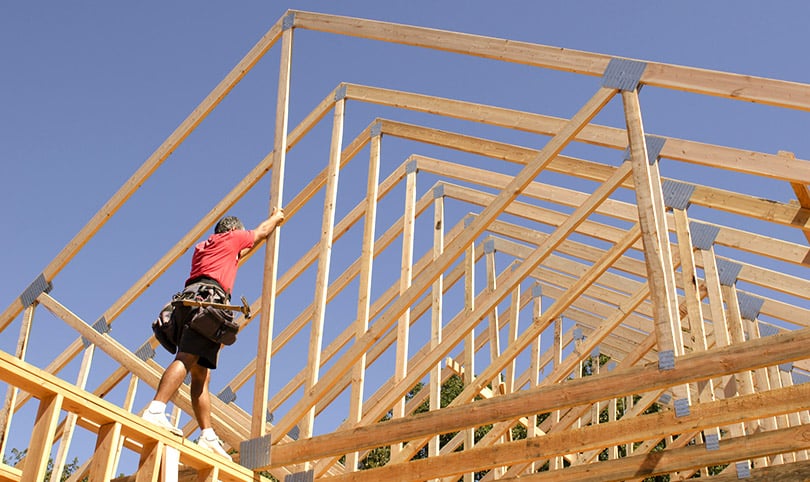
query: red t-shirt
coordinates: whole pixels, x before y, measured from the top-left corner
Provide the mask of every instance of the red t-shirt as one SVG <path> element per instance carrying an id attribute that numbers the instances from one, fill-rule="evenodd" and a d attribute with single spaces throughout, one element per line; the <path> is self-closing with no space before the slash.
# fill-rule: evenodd
<path id="1" fill-rule="evenodd" d="M 253 247 L 254 234 L 252 230 L 235 230 L 226 233 L 212 234 L 207 240 L 196 245 L 192 256 L 191 271 L 188 280 L 203 276 L 214 278 L 227 293 L 231 293 L 237 271 L 237 266 L 240 250 Z"/>

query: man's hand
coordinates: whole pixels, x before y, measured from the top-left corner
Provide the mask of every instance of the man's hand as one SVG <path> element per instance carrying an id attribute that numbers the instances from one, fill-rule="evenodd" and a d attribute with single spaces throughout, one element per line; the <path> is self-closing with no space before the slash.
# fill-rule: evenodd
<path id="1" fill-rule="evenodd" d="M 279 226 L 284 220 L 285 216 L 283 209 L 279 208 L 275 208 L 269 218 L 261 223 L 253 230 L 254 234 L 254 245 L 258 243 L 272 233 L 278 225 Z"/>

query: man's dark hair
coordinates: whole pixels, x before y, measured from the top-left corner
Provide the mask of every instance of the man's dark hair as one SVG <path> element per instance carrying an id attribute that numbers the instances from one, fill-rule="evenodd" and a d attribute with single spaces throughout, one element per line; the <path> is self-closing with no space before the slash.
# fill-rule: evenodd
<path id="1" fill-rule="evenodd" d="M 214 230 L 215 234 L 227 233 L 233 230 L 239 230 L 244 229 L 244 225 L 237 217 L 233 216 L 226 216 L 219 221 L 216 225 Z"/>

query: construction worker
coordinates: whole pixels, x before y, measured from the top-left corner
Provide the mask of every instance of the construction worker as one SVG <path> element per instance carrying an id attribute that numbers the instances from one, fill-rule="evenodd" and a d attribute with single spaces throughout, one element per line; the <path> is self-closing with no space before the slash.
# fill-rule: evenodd
<path id="1" fill-rule="evenodd" d="M 211 424 L 209 388 L 210 370 L 216 368 L 218 355 L 221 345 L 204 337 L 192 329 L 182 329 L 176 356 L 163 373 L 154 398 L 143 414 L 143 418 L 178 435 L 183 434 L 169 422 L 165 413 L 166 405 L 175 394 L 189 372 L 191 376 L 191 398 L 193 410 L 201 432 L 197 444 L 231 460 L 230 455 L 225 451 Z M 284 210 L 278 209 L 273 211 L 272 215 L 252 230 L 245 230 L 241 221 L 233 216 L 226 216 L 218 222 L 213 233 L 207 240 L 196 245 L 192 258 L 190 275 L 185 284 L 185 291 L 194 290 L 204 285 L 209 289 L 213 286 L 229 298 L 236 276 L 239 258 L 246 254 L 252 247 L 272 233 L 284 220 Z"/>

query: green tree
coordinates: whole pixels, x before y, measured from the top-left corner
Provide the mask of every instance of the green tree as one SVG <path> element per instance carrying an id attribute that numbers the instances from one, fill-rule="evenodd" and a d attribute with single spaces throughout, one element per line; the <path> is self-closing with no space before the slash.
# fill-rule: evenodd
<path id="1" fill-rule="evenodd" d="M 16 466 L 18 464 L 26 457 L 28 449 L 19 450 L 12 447 L 9 459 L 4 454 L 2 459 L 4 464 L 12 466 Z M 65 466 L 60 477 L 60 481 L 65 482 L 80 466 L 78 460 L 78 458 L 74 457 L 73 461 Z M 47 481 L 50 480 L 53 469 L 53 459 L 49 457 L 45 476 L 43 481 Z M 82 481 L 83 482 L 87 481 L 87 477 L 85 477 Z"/>

